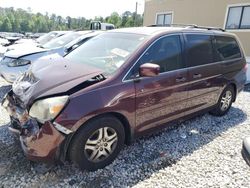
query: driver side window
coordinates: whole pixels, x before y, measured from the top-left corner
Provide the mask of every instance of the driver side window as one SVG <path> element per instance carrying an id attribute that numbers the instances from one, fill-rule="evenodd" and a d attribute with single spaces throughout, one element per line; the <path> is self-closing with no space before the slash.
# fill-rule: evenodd
<path id="1" fill-rule="evenodd" d="M 183 68 L 184 66 L 182 59 L 182 52 L 180 36 L 178 35 L 173 35 L 171 36 L 167 36 L 156 41 L 146 52 L 142 57 L 139 62 L 139 66 L 140 65 L 147 63 L 151 63 L 158 64 L 160 67 L 160 72 L 162 73 L 179 69 Z"/>

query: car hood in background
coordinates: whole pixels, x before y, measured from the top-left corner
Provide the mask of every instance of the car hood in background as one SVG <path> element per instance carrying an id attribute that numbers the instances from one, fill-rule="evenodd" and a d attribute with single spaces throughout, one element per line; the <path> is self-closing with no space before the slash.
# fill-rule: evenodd
<path id="1" fill-rule="evenodd" d="M 48 51 L 48 49 L 44 49 L 39 47 L 37 47 L 33 45 L 27 44 L 28 45 L 21 44 L 17 44 L 15 45 L 20 45 L 23 47 L 15 47 L 15 49 L 13 50 L 7 51 L 5 54 L 6 57 L 15 58 L 22 58 L 20 57 L 25 56 L 38 53 L 44 52 Z"/>
<path id="2" fill-rule="evenodd" d="M 14 82 L 13 86 L 13 91 L 22 101 L 25 106 L 32 104 L 35 99 L 48 96 L 67 92 L 69 90 L 85 81 L 86 81 L 94 77 L 99 75 L 104 71 L 78 63 L 74 63 L 70 62 L 62 57 L 58 55 L 54 55 L 46 58 L 43 58 L 34 63 L 26 73 Z"/>
<path id="3" fill-rule="evenodd" d="M 19 40 L 14 43 L 17 44 L 24 44 L 28 43 L 37 44 L 35 45 L 39 44 L 33 39 L 19 39 Z"/>

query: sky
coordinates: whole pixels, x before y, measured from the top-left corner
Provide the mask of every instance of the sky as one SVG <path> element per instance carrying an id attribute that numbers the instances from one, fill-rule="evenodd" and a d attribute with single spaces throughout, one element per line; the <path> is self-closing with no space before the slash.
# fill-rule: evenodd
<path id="1" fill-rule="evenodd" d="M 88 19 L 93 18 L 96 16 L 100 16 L 104 17 L 108 16 L 115 11 L 121 14 L 127 10 L 133 12 L 135 11 L 136 3 L 138 1 L 138 14 L 142 14 L 144 10 L 144 0 L 0 0 L 0 7 L 10 7 L 26 9 L 26 11 L 29 6 L 34 14 L 38 12 L 43 13 L 43 14 L 47 12 L 50 14 L 54 13 L 64 17 L 68 16 L 73 17 L 84 17 Z"/>

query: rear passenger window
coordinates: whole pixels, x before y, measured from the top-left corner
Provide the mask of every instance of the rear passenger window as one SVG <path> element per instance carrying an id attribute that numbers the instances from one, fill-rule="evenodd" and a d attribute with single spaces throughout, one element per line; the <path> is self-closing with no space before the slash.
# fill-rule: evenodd
<path id="1" fill-rule="evenodd" d="M 234 59 L 236 58 L 240 58 L 241 56 L 241 52 L 239 47 L 238 44 L 234 38 L 222 36 L 215 36 L 216 42 L 215 46 L 215 50 L 217 54 L 219 61 L 226 60 Z"/>
<path id="2" fill-rule="evenodd" d="M 214 58 L 213 57 L 212 37 L 210 35 L 192 34 L 187 34 L 186 36 L 187 42 L 187 46 L 186 44 L 187 50 L 187 57 L 188 65 L 189 67 L 202 65 L 212 63 Z"/>
<path id="3" fill-rule="evenodd" d="M 182 59 L 182 52 L 180 36 L 178 35 L 175 35 L 171 36 L 167 36 L 156 41 L 146 52 L 140 60 L 140 65 L 144 64 L 145 63 L 151 63 L 158 64 L 160 67 L 160 71 L 161 73 L 175 70 L 183 68 L 184 66 Z"/>

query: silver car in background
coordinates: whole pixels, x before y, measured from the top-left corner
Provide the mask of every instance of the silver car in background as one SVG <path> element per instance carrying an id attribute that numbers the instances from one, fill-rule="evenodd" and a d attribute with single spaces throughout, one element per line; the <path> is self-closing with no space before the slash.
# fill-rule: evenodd
<path id="1" fill-rule="evenodd" d="M 0 75 L 8 82 L 12 83 L 22 74 L 27 71 L 32 63 L 38 59 L 45 56 L 57 53 L 61 56 L 63 56 L 67 54 L 85 42 L 90 38 L 102 32 L 100 31 L 78 31 L 76 32 L 71 32 L 62 36 L 52 40 L 44 45 L 38 47 L 34 46 L 31 48 L 26 48 L 13 50 L 6 52 L 4 57 L 0 63 Z"/>

